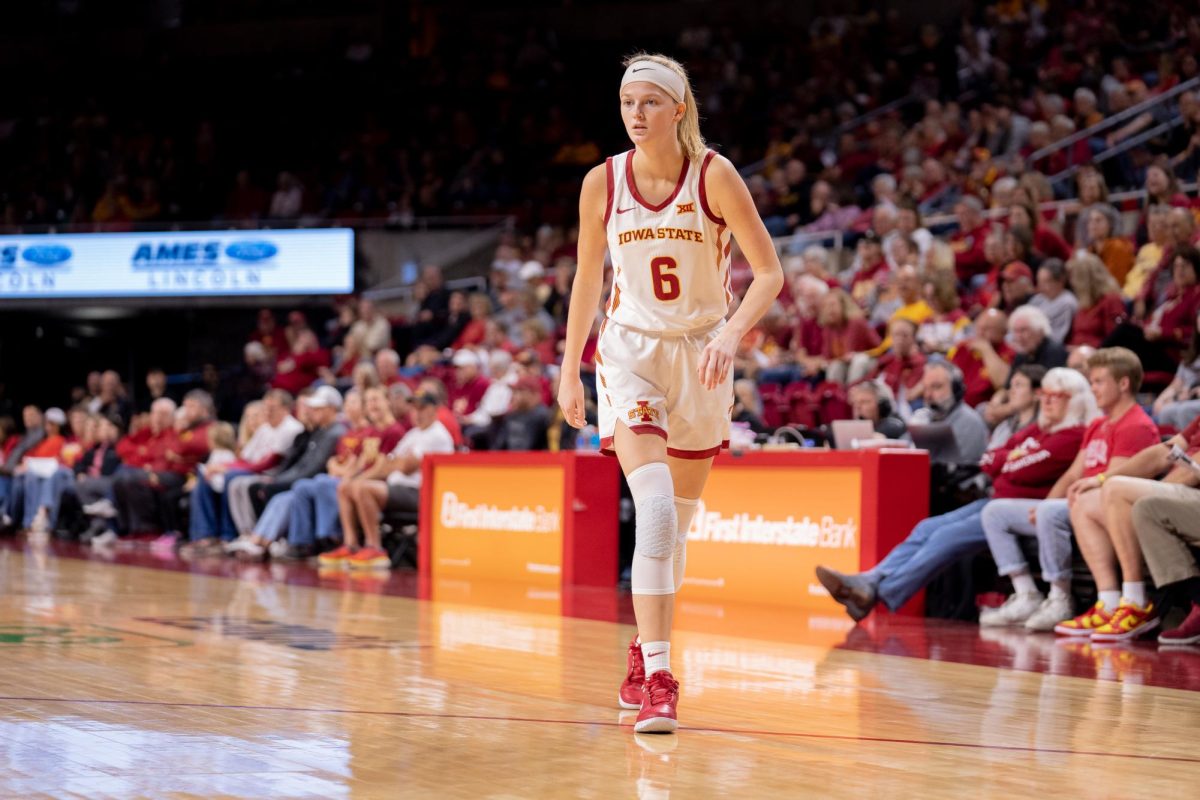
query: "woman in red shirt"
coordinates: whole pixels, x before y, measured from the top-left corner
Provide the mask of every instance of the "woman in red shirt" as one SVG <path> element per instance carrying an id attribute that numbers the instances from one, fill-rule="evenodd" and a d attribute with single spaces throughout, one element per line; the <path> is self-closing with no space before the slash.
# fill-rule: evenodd
<path id="1" fill-rule="evenodd" d="M 1070 348 L 1084 346 L 1099 347 L 1128 317 L 1118 283 L 1099 257 L 1091 253 L 1085 253 L 1069 260 L 1067 264 L 1071 288 L 1078 301 L 1078 308 L 1075 315 L 1071 334 L 1067 343 Z"/>
<path id="2" fill-rule="evenodd" d="M 871 361 L 865 352 L 879 345 L 880 339 L 877 333 L 867 322 L 862 311 L 843 289 L 834 289 L 822 298 L 818 318 L 822 335 L 821 355 L 816 365 L 825 371 L 826 379 L 840 383 L 856 383 L 870 371 Z"/>

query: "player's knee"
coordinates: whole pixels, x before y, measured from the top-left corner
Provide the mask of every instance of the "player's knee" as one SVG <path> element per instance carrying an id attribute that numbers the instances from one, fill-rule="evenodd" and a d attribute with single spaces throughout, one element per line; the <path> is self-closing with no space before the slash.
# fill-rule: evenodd
<path id="1" fill-rule="evenodd" d="M 641 467 L 630 473 L 627 478 L 635 506 L 635 552 L 649 558 L 666 559 L 673 555 L 677 537 L 677 519 L 671 475 L 666 463 L 656 462 Z"/>

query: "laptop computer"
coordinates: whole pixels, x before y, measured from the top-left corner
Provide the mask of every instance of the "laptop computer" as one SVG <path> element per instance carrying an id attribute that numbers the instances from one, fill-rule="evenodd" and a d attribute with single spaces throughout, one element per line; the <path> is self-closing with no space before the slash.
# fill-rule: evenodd
<path id="1" fill-rule="evenodd" d="M 831 424 L 835 450 L 847 450 L 858 449 L 857 441 L 873 439 L 875 433 L 873 423 L 867 420 L 835 420 Z"/>

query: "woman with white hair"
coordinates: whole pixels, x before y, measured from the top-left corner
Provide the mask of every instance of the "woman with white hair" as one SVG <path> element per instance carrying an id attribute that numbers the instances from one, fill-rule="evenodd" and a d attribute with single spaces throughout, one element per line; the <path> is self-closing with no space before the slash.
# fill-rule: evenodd
<path id="1" fill-rule="evenodd" d="M 992 479 L 992 500 L 981 499 L 959 509 L 918 523 L 910 535 L 872 569 L 857 575 L 843 575 L 824 566 L 816 568 L 817 578 L 855 621 L 863 619 L 879 601 L 895 612 L 947 567 L 964 557 L 980 552 L 990 543 L 984 525 L 986 510 L 996 504 L 1021 504 L 1027 521 L 1030 504 L 1047 495 L 1061 475 L 1071 466 L 1080 448 L 1086 423 L 1098 413 L 1086 379 L 1069 369 L 1052 369 L 1042 382 L 1041 405 L 1037 420 L 1012 436 L 1004 445 L 988 450 L 980 461 L 981 470 Z"/>
<path id="2" fill-rule="evenodd" d="M 1049 525 L 1038 526 L 1031 516 L 1045 494 L 1040 492 L 993 500 L 981 511 L 982 527 L 1000 575 L 1011 578 L 1015 593 L 999 608 L 986 610 L 980 614 L 980 625 L 993 626 L 1024 624 L 1028 630 L 1051 630 L 1058 622 L 1071 617 L 1070 589 L 1071 573 L 1060 568 L 1064 561 L 1063 546 L 1067 548 L 1065 563 L 1069 563 L 1069 540 L 1064 541 Z M 1015 467 L 1028 463 L 1026 468 L 1060 476 L 1067 467 L 1051 466 L 1052 456 L 1045 455 L 1050 441 L 1069 443 L 1070 459 L 1080 446 L 1085 427 L 1100 414 L 1087 379 L 1077 371 L 1066 368 L 1049 370 L 1042 382 L 1037 430 L 1028 443 L 1021 441 L 1031 433 L 1029 428 L 1013 437 L 1019 444 L 1009 457 Z M 1019 544 L 1018 536 L 1037 536 L 1042 574 L 1051 584 L 1050 596 L 1044 597 L 1037 588 Z"/>

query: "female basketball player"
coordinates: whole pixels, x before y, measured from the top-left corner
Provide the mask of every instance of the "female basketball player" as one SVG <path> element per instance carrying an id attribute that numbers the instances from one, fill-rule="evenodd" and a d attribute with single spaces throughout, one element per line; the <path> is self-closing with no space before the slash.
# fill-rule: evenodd
<path id="1" fill-rule="evenodd" d="M 630 645 L 627 676 L 618 695 L 622 707 L 641 709 L 634 728 L 639 732 L 673 732 L 677 727 L 678 684 L 669 671 L 669 645 L 675 591 L 681 586 L 687 533 L 715 454 L 727 443 L 733 399 L 731 367 L 738 342 L 770 307 L 784 283 L 779 259 L 745 185 L 730 162 L 707 149 L 699 129 L 697 107 L 684 67 L 665 56 L 640 54 L 627 59 L 620 89 L 621 116 L 634 148 L 592 169 L 583 181 L 580 203 L 579 261 L 571 298 L 558 401 L 568 422 L 578 428 L 585 424 L 583 391 L 578 367 L 602 288 L 606 246 L 615 274 L 596 353 L 598 405 L 602 450 L 616 454 L 631 489 L 636 509 L 636 535 L 631 584 L 639 634 Z M 726 321 L 731 295 L 729 269 L 731 235 L 736 237 L 753 267 L 754 278 L 737 311 Z"/>

